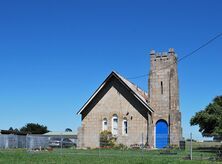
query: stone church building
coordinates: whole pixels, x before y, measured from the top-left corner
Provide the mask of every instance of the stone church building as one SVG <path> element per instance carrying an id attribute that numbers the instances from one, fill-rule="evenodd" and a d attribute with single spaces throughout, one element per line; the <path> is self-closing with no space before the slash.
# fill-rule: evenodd
<path id="1" fill-rule="evenodd" d="M 116 138 L 116 142 L 129 146 L 137 144 L 148 144 L 150 148 L 162 148 L 170 144 L 179 146 L 179 142 L 182 136 L 181 121 L 181 114 L 179 110 L 179 90 L 177 64 L 177 57 L 173 49 L 170 49 L 168 53 L 155 53 L 155 51 L 151 51 L 150 56 L 150 67 L 148 85 L 148 94 L 137 86 L 116 72 L 112 72 L 99 87 L 78 112 L 77 114 L 81 114 L 82 120 L 82 124 L 78 131 L 78 147 L 90 147 L 92 148 L 99 147 L 100 143 L 99 140 L 100 132 L 106 130 L 111 131 L 114 138 Z"/>

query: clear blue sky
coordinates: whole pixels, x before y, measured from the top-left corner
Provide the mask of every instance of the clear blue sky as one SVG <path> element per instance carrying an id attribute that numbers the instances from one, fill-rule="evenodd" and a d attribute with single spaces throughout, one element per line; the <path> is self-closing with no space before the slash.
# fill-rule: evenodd
<path id="1" fill-rule="evenodd" d="M 158 51 L 166 51 L 171 47 L 175 48 L 178 57 L 182 57 L 222 31 L 222 2 L 218 0 L 180 1 L 176 0 L 134 1 L 125 0 L 100 1 L 68 0 L 64 1 L 52 0 L 37 0 L 33 1 L 27 0 L 14 1 L 0 1 L 0 121 L 0 129 L 19 128 L 29 122 L 44 124 L 51 130 L 63 130 L 68 127 L 74 130 L 81 125 L 80 117 L 75 114 L 113 69 L 126 77 L 131 77 L 148 73 L 149 69 L 149 52 L 152 48 Z M 180 97 L 183 131 L 185 137 L 189 136 L 189 132 L 193 132 L 195 137 L 200 137 L 197 126 L 190 128 L 189 121 L 192 115 L 204 107 L 217 95 L 222 95 L 222 78 L 221 74 L 222 52 L 222 37 L 198 52 L 193 56 L 179 63 Z M 131 80 L 147 91 L 147 77 Z"/>

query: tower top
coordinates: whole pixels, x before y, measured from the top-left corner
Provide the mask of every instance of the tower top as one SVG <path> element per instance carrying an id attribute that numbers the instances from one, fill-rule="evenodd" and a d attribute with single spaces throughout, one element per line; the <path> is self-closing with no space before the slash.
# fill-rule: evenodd
<path id="1" fill-rule="evenodd" d="M 150 55 L 155 55 L 155 50 L 151 50 L 150 53 Z"/>
<path id="2" fill-rule="evenodd" d="M 174 48 L 170 48 L 168 53 L 175 53 Z"/>
<path id="3" fill-rule="evenodd" d="M 176 58 L 176 54 L 174 48 L 171 48 L 167 51 L 169 52 L 156 52 L 156 51 L 152 49 L 150 52 L 151 58 L 159 58 L 166 57 L 172 55 L 174 55 Z"/>
<path id="4" fill-rule="evenodd" d="M 171 48 L 167 51 L 169 52 L 156 52 L 155 50 L 151 50 L 150 53 L 150 66 L 151 64 L 150 70 L 155 71 L 153 70 L 158 70 L 164 68 L 171 68 L 168 66 L 172 66 L 171 67 L 175 66 L 177 60 L 177 56 L 175 52 L 174 48 Z"/>

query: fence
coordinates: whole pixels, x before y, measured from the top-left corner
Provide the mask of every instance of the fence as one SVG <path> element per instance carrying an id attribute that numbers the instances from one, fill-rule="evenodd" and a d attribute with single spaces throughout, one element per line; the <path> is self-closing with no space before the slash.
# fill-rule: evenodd
<path id="1" fill-rule="evenodd" d="M 11 134 L 9 135 L 0 135 L 0 148 L 6 149 L 9 148 L 25 148 L 26 146 L 26 136 L 19 136 Z"/>
<path id="2" fill-rule="evenodd" d="M 56 147 L 62 148 L 64 147 L 68 147 L 75 146 L 77 141 L 77 140 L 75 137 L 70 139 L 66 137 L 62 136 L 57 137 L 38 135 L 26 135 L 26 136 L 10 134 L 9 135 L 3 134 L 1 134 L 0 137 L 0 149 L 5 149 L 20 148 L 24 148 L 29 150 L 40 149 L 44 149 L 50 146 Z M 55 145 L 53 146 L 53 144 L 57 144 L 59 145 Z"/>
<path id="3" fill-rule="evenodd" d="M 195 160 L 202 161 L 200 160 L 213 161 L 222 160 L 222 144 L 221 137 L 219 136 L 208 138 L 202 138 L 202 140 L 198 140 L 199 137 L 191 136 L 185 139 L 176 140 L 177 137 L 166 135 L 158 135 L 153 137 L 151 142 L 146 142 L 147 138 L 142 134 L 137 138 L 133 138 L 129 136 L 121 136 L 117 136 L 115 139 L 108 135 L 107 137 L 103 136 L 100 140 L 95 137 L 91 136 L 85 136 L 85 141 L 90 141 L 83 146 L 89 150 L 83 151 L 72 151 L 72 153 L 80 153 L 83 155 L 97 155 L 102 158 L 113 156 L 118 157 L 125 157 L 130 158 L 134 156 L 139 157 L 144 157 L 151 160 L 155 161 L 158 159 L 174 159 L 179 161 L 182 160 Z M 90 149 L 89 144 L 94 145 L 94 149 Z M 131 144 L 128 140 L 135 140 L 135 143 L 131 141 Z M 91 144 L 94 141 L 95 144 Z M 149 143 L 153 143 L 150 146 Z M 97 154 L 95 153 L 97 149 Z"/>
<path id="4" fill-rule="evenodd" d="M 221 138 L 217 136 L 217 140 L 212 139 L 207 141 L 199 141 L 193 136 L 183 140 L 178 141 L 179 147 L 172 144 L 169 144 L 170 142 L 169 136 L 156 136 L 155 142 L 159 141 L 159 143 L 154 143 L 154 146 L 146 144 L 146 136 L 145 138 L 142 133 L 136 144 L 136 142 L 128 145 L 121 144 L 118 140 L 111 140 L 113 141 L 105 140 L 99 144 L 97 148 L 87 150 L 83 149 L 60 149 L 64 147 L 57 147 L 60 148 L 51 150 L 56 153 L 59 152 L 58 156 L 62 153 L 63 155 L 72 156 L 72 155 L 76 157 L 81 156 L 87 157 L 88 156 L 97 156 L 100 158 L 124 158 L 128 159 L 141 158 L 145 160 L 149 160 L 153 161 L 160 160 L 179 160 L 177 161 L 186 160 L 206 160 L 211 161 L 222 160 L 222 147 Z M 0 149 L 17 148 L 25 148 L 28 150 L 39 149 L 43 149 L 49 146 L 50 142 L 49 137 L 28 135 L 27 136 L 7 135 L 0 135 Z M 123 142 L 129 143 L 127 139 L 128 136 L 124 136 L 126 140 L 120 140 Z M 155 148 L 155 146 L 163 147 L 161 148 Z M 92 137 L 91 135 L 87 137 Z"/>
<path id="5" fill-rule="evenodd" d="M 44 148 L 48 147 L 49 143 L 49 139 L 48 137 L 40 136 L 27 135 L 27 136 L 16 135 L 12 134 L 6 135 L 2 134 L 4 135 L 0 135 L 0 148 L 2 149 L 19 148 L 35 149 L 36 148 Z"/>
<path id="6" fill-rule="evenodd" d="M 191 160 L 222 160 L 222 145 L 221 136 L 215 136 L 210 139 L 204 140 L 199 140 L 195 139 L 195 135 L 194 137 L 191 133 L 190 136 L 190 138 L 186 140 L 186 149 L 188 153 L 187 159 L 188 158 Z M 216 139 L 217 138 L 219 139 Z"/>
<path id="7" fill-rule="evenodd" d="M 27 135 L 26 138 L 26 148 L 29 149 L 38 149 L 47 148 L 49 145 L 49 137 L 39 136 L 33 136 Z"/>

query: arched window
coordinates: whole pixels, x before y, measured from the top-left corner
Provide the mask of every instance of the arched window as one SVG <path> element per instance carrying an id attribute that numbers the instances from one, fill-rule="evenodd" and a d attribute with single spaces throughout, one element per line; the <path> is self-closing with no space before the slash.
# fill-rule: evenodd
<path id="1" fill-rule="evenodd" d="M 118 135 L 118 117 L 115 113 L 112 118 L 112 134 L 115 135 L 113 136 Z"/>
<path id="2" fill-rule="evenodd" d="M 122 133 L 123 135 L 127 135 L 128 133 L 128 123 L 126 118 L 124 118 L 122 124 Z"/>
<path id="3" fill-rule="evenodd" d="M 107 120 L 105 117 L 102 122 L 102 130 L 104 131 L 108 129 L 108 125 Z"/>

